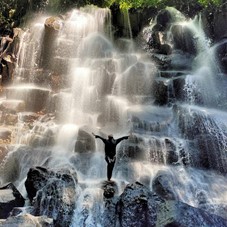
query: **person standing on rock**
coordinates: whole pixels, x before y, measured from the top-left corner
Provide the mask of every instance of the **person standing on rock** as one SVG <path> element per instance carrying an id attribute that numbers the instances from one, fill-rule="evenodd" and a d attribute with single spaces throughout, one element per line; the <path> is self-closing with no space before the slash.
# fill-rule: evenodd
<path id="1" fill-rule="evenodd" d="M 92 133 L 95 137 L 101 139 L 105 145 L 105 159 L 107 163 L 107 178 L 109 182 L 112 176 L 112 172 L 115 164 L 116 158 L 116 148 L 117 144 L 118 144 L 123 140 L 125 140 L 129 138 L 129 136 L 125 136 L 117 139 L 115 140 L 113 137 L 113 135 L 108 135 L 108 139 L 103 138 L 100 136 L 96 135 L 93 133 Z"/>

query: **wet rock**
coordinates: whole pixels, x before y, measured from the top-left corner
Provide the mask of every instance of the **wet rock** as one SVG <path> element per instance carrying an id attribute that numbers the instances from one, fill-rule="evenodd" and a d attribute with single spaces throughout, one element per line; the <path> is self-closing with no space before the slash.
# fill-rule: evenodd
<path id="1" fill-rule="evenodd" d="M 105 227 L 112 227 L 116 226 L 117 219 L 116 208 L 117 200 L 113 199 L 108 199 L 105 203 L 105 207 L 103 212 L 103 216 L 101 217 L 103 217 L 102 226 Z"/>
<path id="2" fill-rule="evenodd" d="M 15 207 L 23 207 L 25 202 L 25 200 L 20 193 L 12 183 L 10 183 L 0 188 L 0 219 L 4 219 L 8 217 L 10 213 L 13 209 Z"/>
<path id="3" fill-rule="evenodd" d="M 169 164 L 174 164 L 178 162 L 179 157 L 177 153 L 177 148 L 175 144 L 171 139 L 167 138 L 165 139 L 166 153 L 166 163 Z"/>
<path id="4" fill-rule="evenodd" d="M 132 160 L 142 160 L 144 157 L 144 147 L 145 145 L 143 139 L 136 135 L 131 135 L 128 140 L 120 144 L 118 150 L 118 156 L 120 159 L 125 158 Z"/>
<path id="5" fill-rule="evenodd" d="M 197 110 L 192 108 L 179 107 L 179 105 L 176 109 L 178 118 L 178 126 L 181 133 L 184 138 L 191 141 L 189 144 L 189 153 L 191 161 L 190 165 L 203 168 L 216 170 L 222 173 L 226 173 L 227 165 L 227 159 L 224 150 L 225 144 L 223 136 L 223 132 L 220 128 L 219 122 L 216 121 L 216 119 L 208 115 L 201 110 Z"/>
<path id="6" fill-rule="evenodd" d="M 159 12 L 156 18 L 156 23 L 158 26 L 160 28 L 155 30 L 163 31 L 169 28 L 170 24 L 172 23 L 174 19 L 171 14 L 169 10 L 164 9 L 164 10 L 159 11 Z"/>
<path id="7" fill-rule="evenodd" d="M 165 171 L 159 171 L 156 176 L 156 178 L 155 176 L 152 183 L 152 187 L 155 193 L 156 193 L 163 198 L 169 200 L 176 200 L 177 198 L 177 197 L 174 192 L 174 187 L 176 183 L 173 176 L 169 173 Z"/>
<path id="8" fill-rule="evenodd" d="M 205 226 L 219 226 L 223 227 L 227 225 L 227 220 L 215 215 L 209 213 L 200 209 L 192 207 L 184 203 L 172 200 L 165 200 L 161 198 L 144 186 L 137 182 L 136 183 L 127 185 L 124 191 L 121 195 L 118 202 L 117 207 L 118 217 L 117 215 L 119 225 L 124 227 L 127 226 L 193 226 L 201 226 L 201 222 Z"/>
<path id="9" fill-rule="evenodd" d="M 11 139 L 12 131 L 10 129 L 6 128 L 0 128 L 0 143 L 10 143 Z"/>
<path id="10" fill-rule="evenodd" d="M 34 207 L 35 215 L 46 215 L 54 220 L 55 225 L 60 226 L 67 226 L 71 223 L 74 212 L 75 207 L 76 189 L 77 178 L 76 173 L 73 169 L 63 169 L 54 171 L 47 169 L 43 167 L 38 167 L 34 168 L 31 168 L 28 173 L 27 178 L 25 182 L 25 186 L 28 194 L 28 196 Z"/>
<path id="11" fill-rule="evenodd" d="M 4 85 L 8 85 L 12 80 L 12 76 L 11 76 L 15 68 L 15 64 L 13 62 L 12 57 L 11 55 L 7 55 L 4 59 L 6 62 L 6 64 L 1 63 L 2 70 L 1 77 L 1 84 Z M 8 66 L 8 70 L 7 68 Z"/>
<path id="12" fill-rule="evenodd" d="M 140 135 L 142 130 L 146 132 L 149 131 L 153 133 L 154 132 L 161 132 L 167 130 L 172 120 L 172 112 L 169 108 L 156 106 L 157 107 L 147 106 L 144 105 L 142 109 L 143 110 L 143 114 L 142 115 L 142 111 L 139 111 L 129 110 L 132 116 L 131 120 L 133 124 L 133 131 L 136 132 L 138 131 Z"/>
<path id="13" fill-rule="evenodd" d="M 32 206 L 26 206 L 22 207 L 15 207 L 10 213 L 10 217 L 16 216 L 27 213 L 28 214 L 34 215 L 34 207 Z"/>
<path id="14" fill-rule="evenodd" d="M 10 149 L 9 147 L 4 144 L 0 145 L 0 165 L 3 159 L 4 161 L 5 156 L 6 156 Z"/>
<path id="15" fill-rule="evenodd" d="M 47 183 L 50 178 L 59 179 L 70 185 L 75 185 L 76 181 L 77 183 L 77 178 L 76 173 L 72 175 L 71 173 L 73 173 L 71 169 L 63 169 L 55 171 L 42 167 L 36 167 L 30 169 L 27 175 L 27 180 L 26 178 L 25 186 L 28 192 L 28 196 L 31 202 L 36 195 L 37 191 L 43 188 Z"/>
<path id="16" fill-rule="evenodd" d="M 82 129 L 81 128 L 78 132 L 77 140 L 75 146 L 75 152 L 81 153 L 85 152 L 94 151 L 96 146 L 95 145 L 95 140 L 93 136 L 89 133 Z"/>
<path id="17" fill-rule="evenodd" d="M 197 208 L 207 211 L 209 213 L 214 214 L 223 218 L 226 220 L 227 220 L 227 205 L 223 204 L 215 204 L 206 203 L 199 205 L 199 207 Z"/>
<path id="18" fill-rule="evenodd" d="M 0 220 L 0 226 L 8 227 L 17 226 L 25 226 L 34 227 L 39 226 L 48 227 L 52 227 L 54 226 L 53 221 L 54 220 L 45 216 L 36 217 L 32 215 L 28 214 L 22 214 L 24 215 L 19 215 L 14 217 L 10 217 L 5 220 Z"/>
<path id="19" fill-rule="evenodd" d="M 174 50 L 171 55 L 169 55 L 167 56 L 171 58 L 171 61 L 169 65 L 169 69 L 178 70 L 183 70 L 190 71 L 192 68 L 192 64 L 194 57 L 191 56 L 193 55 L 184 52 L 181 50 Z"/>
<path id="20" fill-rule="evenodd" d="M 143 159 L 144 153 L 142 148 L 143 146 L 142 144 L 138 145 L 132 144 L 127 144 L 125 147 L 124 145 L 123 152 L 124 153 L 123 156 L 127 156 L 129 158 L 133 160 L 139 160 Z"/>
<path id="21" fill-rule="evenodd" d="M 154 92 L 155 104 L 162 106 L 163 105 L 169 105 L 177 100 L 181 101 L 185 101 L 187 97 L 185 89 L 185 82 L 186 76 L 181 73 L 172 74 L 167 71 L 166 73 L 162 72 L 162 76 L 164 74 L 167 78 L 158 78 L 155 81 L 153 90 Z M 199 99 L 196 100 L 199 103 L 201 103 Z M 172 77 L 170 78 L 167 77 Z"/>
<path id="22" fill-rule="evenodd" d="M 44 25 L 45 25 L 45 29 L 44 34 L 42 45 L 41 59 L 40 66 L 44 69 L 46 70 L 51 69 L 52 65 L 51 66 L 52 62 L 49 60 L 52 59 L 54 57 L 55 49 L 56 42 L 57 36 L 59 32 L 62 27 L 62 21 L 60 18 L 52 16 L 52 17 L 47 18 Z"/>
<path id="23" fill-rule="evenodd" d="M 38 118 L 41 116 L 33 112 L 24 112 L 20 114 L 20 120 L 25 123 L 29 123 L 31 124 L 38 120 Z"/>
<path id="24" fill-rule="evenodd" d="M 227 15 L 226 4 L 223 4 L 222 8 L 216 8 L 216 12 L 212 15 L 213 17 L 213 21 L 214 25 L 213 30 L 214 28 L 214 36 L 216 40 L 221 40 L 219 39 L 227 36 L 226 32 L 227 28 L 226 19 L 227 21 Z"/>
<path id="25" fill-rule="evenodd" d="M 217 58 L 218 56 L 219 63 L 224 73 L 227 73 L 227 34 L 225 35 L 226 37 L 222 39 L 221 39 L 218 46 L 217 47 Z"/>
<path id="26" fill-rule="evenodd" d="M 147 24 L 150 19 L 150 18 L 154 17 L 157 12 L 156 8 L 150 7 L 140 8 L 135 9 L 133 8 L 128 11 L 131 26 L 132 34 L 133 37 L 136 37 L 143 27 Z M 110 6 L 110 7 L 112 18 L 112 26 L 114 26 L 114 36 L 118 38 L 124 36 L 122 37 L 127 37 L 129 34 L 127 20 L 125 16 L 119 6 L 119 4 L 115 4 L 115 3 Z"/>
<path id="27" fill-rule="evenodd" d="M 43 165 L 47 165 L 52 158 L 51 156 L 52 152 L 47 148 L 42 147 L 36 148 L 35 148 L 28 146 L 24 146 L 22 145 L 18 147 L 19 146 L 13 145 L 15 146 L 10 146 L 10 151 L 14 151 L 13 152 L 9 152 L 8 154 L 1 165 L 0 172 L 2 183 L 13 182 L 25 179 L 29 170 L 30 166 Z M 24 165 L 21 163 L 28 163 L 28 165 Z"/>
<path id="28" fill-rule="evenodd" d="M 152 31 L 148 41 L 149 48 L 154 48 L 156 51 L 157 52 L 160 54 L 162 54 L 161 50 L 160 52 L 161 44 L 161 33 L 159 31 L 156 31 L 156 29 L 158 30 L 158 27 L 156 24 L 153 28 L 153 31 Z"/>
<path id="29" fill-rule="evenodd" d="M 209 135 L 202 135 L 196 137 L 195 142 L 196 146 L 198 149 L 197 157 L 193 156 L 192 155 L 194 163 L 197 163 L 200 167 L 208 169 L 213 169 L 225 174 L 227 173 L 227 158 L 223 150 L 224 144 L 217 140 L 215 136 Z"/>
<path id="30" fill-rule="evenodd" d="M 49 96 L 50 91 L 48 89 L 40 88 L 42 87 L 28 86 L 16 86 L 12 87 L 7 87 L 6 90 L 6 98 L 9 99 L 23 100 L 25 104 L 26 108 L 27 111 L 31 111 L 36 112 L 41 111 L 45 106 L 47 100 Z"/>
<path id="31" fill-rule="evenodd" d="M 169 91 L 168 84 L 166 84 L 164 80 L 155 80 L 154 84 L 153 85 L 154 89 L 153 90 L 153 94 L 155 99 L 155 103 L 156 105 L 160 105 L 160 106 L 168 104 L 169 99 L 168 94 L 168 89 Z"/>
<path id="32" fill-rule="evenodd" d="M 24 101 L 20 100 L 5 100 L 0 103 L 0 110 L 11 113 L 16 113 L 21 112 L 25 110 L 25 105 Z"/>
<path id="33" fill-rule="evenodd" d="M 214 226 L 225 227 L 227 224 L 227 220 L 224 219 L 220 217 L 190 206 L 186 204 L 175 201 L 174 201 L 168 200 L 170 201 L 165 201 L 165 203 L 159 204 L 159 211 L 156 225 L 159 226 L 210 226 Z"/>
<path id="34" fill-rule="evenodd" d="M 171 69 L 172 55 L 167 55 L 154 53 L 154 55 L 152 52 L 151 57 L 151 59 L 157 64 L 159 69 L 162 70 L 166 70 Z"/>
<path id="35" fill-rule="evenodd" d="M 51 130 L 47 130 L 45 134 L 43 135 L 36 134 L 32 134 L 29 136 L 27 138 L 29 146 L 35 147 L 39 147 L 42 146 L 42 147 L 54 145 L 55 141 L 54 139 L 55 139 L 53 135 L 53 132 Z"/>
<path id="36" fill-rule="evenodd" d="M 173 25 L 171 29 L 171 34 L 172 32 L 173 38 L 174 48 L 190 54 L 195 55 L 197 51 L 196 48 L 195 39 L 194 39 L 192 31 L 187 27 L 182 25 Z"/>
<path id="37" fill-rule="evenodd" d="M 157 197 L 150 191 L 144 186 L 138 182 L 135 182 L 137 183 L 127 185 L 124 191 L 121 195 L 119 199 L 117 207 L 118 215 L 118 219 L 120 226 L 124 227 L 129 226 L 136 226 L 140 227 L 145 226 L 155 226 L 155 225 L 157 218 L 157 210 L 156 212 L 157 207 L 156 206 L 159 202 L 162 203 L 163 201 L 161 198 Z"/>
<path id="38" fill-rule="evenodd" d="M 51 69 L 53 70 L 55 75 L 59 77 L 58 80 L 61 81 L 63 80 L 62 76 L 59 75 L 62 75 L 67 74 L 69 71 L 69 65 L 68 58 L 67 58 L 61 56 L 63 55 L 59 56 L 53 58 L 53 62 L 54 68 Z M 65 56 L 64 54 L 63 56 Z"/>
<path id="39" fill-rule="evenodd" d="M 80 53 L 80 57 L 86 57 L 103 58 L 110 57 L 112 54 L 112 47 L 113 49 L 112 43 L 103 36 L 97 33 L 98 34 L 92 34 L 88 36 L 84 40 L 83 46 L 81 48 Z"/>
<path id="40" fill-rule="evenodd" d="M 158 51 L 159 54 L 170 55 L 172 52 L 172 47 L 168 44 L 161 44 Z"/>
<path id="41" fill-rule="evenodd" d="M 113 197 L 114 197 L 114 196 L 117 191 L 117 186 L 115 182 L 113 181 L 106 181 L 102 183 L 102 188 L 104 192 L 103 191 L 103 196 L 107 199 L 109 199 Z"/>
<path id="42" fill-rule="evenodd" d="M 173 81 L 173 86 L 174 98 L 180 101 L 182 101 L 186 99 L 186 95 L 184 90 L 185 82 L 185 76 L 181 76 L 177 78 L 174 78 Z"/>
<path id="43" fill-rule="evenodd" d="M 45 27 L 51 30 L 60 30 L 62 27 L 62 21 L 59 17 L 55 17 L 54 16 L 47 18 L 45 22 Z"/>
<path id="44" fill-rule="evenodd" d="M 104 190 L 103 194 L 104 198 L 103 198 L 105 206 L 104 208 L 102 222 L 102 226 L 107 227 L 116 226 L 117 215 L 116 211 L 117 199 L 116 195 L 118 192 L 117 188 L 117 184 L 113 181 L 104 181 L 102 185 L 102 189 Z"/>
<path id="45" fill-rule="evenodd" d="M 201 190 L 200 190 L 196 193 L 196 197 L 197 203 L 200 208 L 204 206 L 204 205 L 208 203 L 208 197 L 205 191 Z"/>
<path id="46" fill-rule="evenodd" d="M 18 121 L 18 115 L 16 114 L 6 114 L 4 119 L 4 123 L 7 125 L 16 125 L 16 124 Z"/>

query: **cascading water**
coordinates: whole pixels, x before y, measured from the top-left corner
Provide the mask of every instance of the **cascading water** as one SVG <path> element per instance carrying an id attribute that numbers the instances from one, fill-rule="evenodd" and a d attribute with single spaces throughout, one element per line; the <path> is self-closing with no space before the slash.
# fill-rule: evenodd
<path id="1" fill-rule="evenodd" d="M 110 11 L 106 9 L 92 8 L 87 7 L 70 11 L 64 20 L 52 16 L 52 28 L 44 27 L 45 20 L 41 18 L 38 22 L 32 23 L 29 31 L 25 32 L 20 45 L 18 56 L 18 66 L 15 72 L 15 84 L 7 90 L 8 94 L 7 99 L 21 99 L 25 104 L 24 111 L 18 112 L 18 123 L 12 128 L 15 144 L 14 149 L 7 155 L 2 163 L 1 172 L 1 184 L 13 181 L 25 197 L 26 195 L 24 184 L 28 170 L 35 165 L 45 166 L 52 169 L 67 167 L 75 167 L 78 177 L 78 193 L 72 226 L 102 226 L 102 219 L 100 215 L 103 211 L 101 182 L 106 179 L 106 164 L 104 159 L 103 144 L 99 141 L 94 141 L 91 132 L 101 135 L 111 133 L 116 137 L 133 133 L 129 141 L 123 143 L 118 148 L 118 158 L 113 174 L 113 178 L 117 185 L 119 195 L 124 189 L 127 182 L 141 181 L 152 190 L 154 186 L 153 179 L 160 173 L 166 174 L 170 182 L 170 188 L 177 199 L 196 207 L 200 207 L 200 194 L 205 197 L 207 206 L 214 204 L 227 204 L 226 195 L 227 185 L 224 177 L 214 172 L 199 170 L 193 167 L 200 167 L 196 163 L 197 146 L 201 148 L 203 141 L 200 136 L 194 140 L 193 135 L 198 136 L 202 135 L 206 139 L 214 136 L 219 142 L 213 144 L 215 149 L 219 143 L 221 167 L 214 166 L 214 169 L 226 172 L 226 145 L 227 127 L 225 121 L 227 115 L 225 111 L 214 110 L 216 97 L 213 77 L 217 72 L 208 60 L 203 62 L 198 61 L 201 52 L 198 47 L 197 67 L 186 76 L 184 88 L 185 95 L 184 104 L 177 107 L 167 106 L 162 107 L 155 105 L 154 88 L 155 79 L 162 81 L 164 78 L 156 78 L 159 74 L 155 63 L 145 54 L 136 49 L 126 48 L 119 50 L 112 41 L 110 21 Z M 196 119 L 201 125 L 200 131 L 194 133 L 190 127 Z M 132 47 L 132 40 L 122 40 L 119 44 Z M 197 103 L 198 91 L 202 94 Z M 193 27 L 193 34 L 200 36 Z M 23 83 L 24 89 L 21 93 L 21 83 Z M 167 78 L 170 82 L 164 82 L 171 85 L 171 78 Z M 22 148 L 28 144 L 31 148 Z M 208 159 L 213 156 L 206 154 Z M 168 94 L 170 100 L 173 94 Z M 18 95 L 22 93 L 27 95 Z"/>

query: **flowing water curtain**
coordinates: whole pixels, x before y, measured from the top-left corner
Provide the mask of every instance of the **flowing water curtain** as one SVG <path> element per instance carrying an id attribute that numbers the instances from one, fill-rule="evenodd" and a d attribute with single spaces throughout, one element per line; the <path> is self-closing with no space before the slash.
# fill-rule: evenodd
<path id="1" fill-rule="evenodd" d="M 39 18 L 38 22 L 34 21 L 33 24 L 35 26 L 31 26 L 31 28 L 26 30 L 21 36 L 20 41 L 19 49 L 18 51 L 17 66 L 14 73 L 15 81 L 28 82 L 33 83 L 35 79 L 35 74 L 34 76 L 35 71 L 39 69 L 41 53 L 41 48 L 43 40 L 44 34 L 44 24 L 45 18 Z"/>
<path id="2" fill-rule="evenodd" d="M 111 57 L 112 45 L 108 39 L 103 35 L 106 18 L 109 14 L 109 10 L 105 9 L 98 9 L 86 8 L 79 11 L 74 11 L 76 20 L 74 21 L 72 16 L 67 23 L 66 28 L 63 34 L 67 36 L 68 34 L 72 34 L 72 48 L 70 47 L 72 51 L 72 56 L 69 60 L 69 71 L 68 76 L 71 83 L 71 97 L 69 101 L 72 109 L 75 113 L 79 114 L 78 121 L 80 118 L 80 123 L 89 121 L 89 115 L 92 115 L 92 111 L 98 111 L 97 104 L 98 104 L 97 100 L 102 98 L 102 90 L 104 85 L 103 81 L 105 82 L 104 76 L 107 76 L 100 66 L 107 58 Z M 80 20 L 84 21 L 84 24 L 79 24 Z M 74 46 L 77 47 L 73 50 Z M 70 32 L 67 31 L 68 28 Z"/>

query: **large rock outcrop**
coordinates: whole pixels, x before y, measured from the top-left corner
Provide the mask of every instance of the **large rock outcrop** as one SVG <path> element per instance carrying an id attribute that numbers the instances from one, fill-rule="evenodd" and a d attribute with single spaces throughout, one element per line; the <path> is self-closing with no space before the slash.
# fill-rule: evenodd
<path id="1" fill-rule="evenodd" d="M 137 182 L 134 184 L 127 185 L 119 200 L 117 209 L 118 211 L 118 217 L 120 225 L 120 226 L 124 227 L 129 226 L 155 226 L 155 225 L 157 218 L 157 214 L 156 209 L 157 201 L 161 203 L 165 201 L 164 200 L 156 196 L 140 183 Z"/>
<path id="2" fill-rule="evenodd" d="M 0 219 L 4 219 L 8 217 L 10 213 L 13 209 L 15 207 L 23 207 L 25 203 L 25 200 L 20 193 L 12 183 L 10 183 L 0 188 Z"/>
<path id="3" fill-rule="evenodd" d="M 50 218 L 45 217 L 47 216 L 42 216 L 36 217 L 30 214 L 22 214 L 24 215 L 14 216 L 10 217 L 5 220 L 4 219 L 0 220 L 0 226 L 5 227 L 20 226 L 35 227 L 39 226 L 48 227 L 54 227 L 53 220 Z"/>
<path id="4" fill-rule="evenodd" d="M 76 172 L 72 169 L 63 169 L 54 171 L 47 169 L 43 167 L 36 167 L 29 170 L 25 184 L 26 189 L 28 193 L 28 196 L 34 207 L 34 211 L 35 215 L 45 215 L 54 219 L 55 226 L 67 226 L 71 223 L 75 207 L 76 190 L 77 178 Z"/>
<path id="5" fill-rule="evenodd" d="M 225 152 L 225 138 L 224 140 L 225 129 L 221 127 L 221 124 L 210 114 L 204 113 L 201 109 L 192 107 L 179 106 L 174 109 L 177 111 L 177 123 L 180 130 L 183 138 L 189 141 L 189 151 L 191 159 L 190 165 L 192 166 L 209 169 L 212 169 L 225 174 L 227 170 L 227 158 Z"/>
<path id="6" fill-rule="evenodd" d="M 165 200 L 161 198 L 149 190 L 144 186 L 137 182 L 136 183 L 127 185 L 118 202 L 117 208 L 118 216 L 118 222 L 120 226 L 174 226 L 191 226 L 218 226 L 223 227 L 227 225 L 227 220 L 194 207 L 192 207 L 184 203 L 172 200 Z"/>

